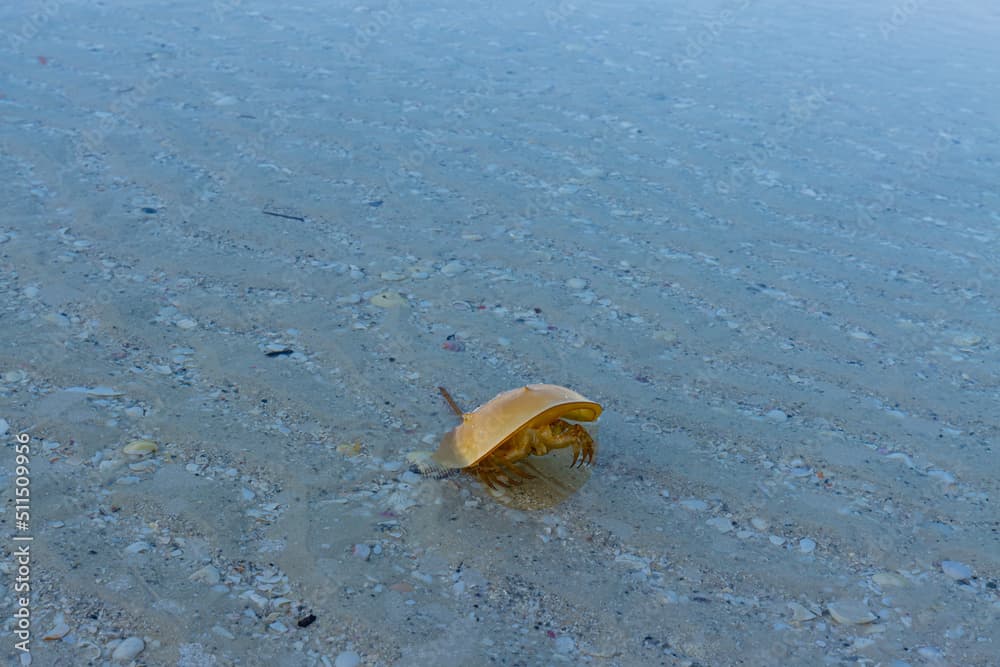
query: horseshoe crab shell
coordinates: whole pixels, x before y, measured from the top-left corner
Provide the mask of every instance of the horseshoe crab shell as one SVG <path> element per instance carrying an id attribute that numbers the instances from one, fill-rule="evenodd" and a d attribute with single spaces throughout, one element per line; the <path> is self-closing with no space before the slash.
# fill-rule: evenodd
<path id="1" fill-rule="evenodd" d="M 587 422 L 596 421 L 603 409 L 598 403 L 589 400 L 577 392 L 561 386 L 548 384 L 532 384 L 502 393 L 470 413 L 463 413 L 461 423 L 443 437 L 437 450 L 431 458 L 444 468 L 465 468 L 476 464 L 516 433 L 526 428 L 536 427 L 551 423 L 559 419 Z"/>

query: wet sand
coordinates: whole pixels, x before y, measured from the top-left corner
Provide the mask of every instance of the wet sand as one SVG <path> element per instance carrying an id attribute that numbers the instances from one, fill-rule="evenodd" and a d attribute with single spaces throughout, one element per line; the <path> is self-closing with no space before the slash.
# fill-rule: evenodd
<path id="1" fill-rule="evenodd" d="M 0 429 L 3 435 L 5 630 L 14 630 L 17 534 L 31 540 L 31 654 L 34 665 L 103 665 L 141 639 L 136 665 L 513 665 L 994 665 L 998 616 L 997 464 L 1000 327 L 997 48 L 987 35 L 997 11 L 962 2 L 947 12 L 922 4 L 835 11 L 815 2 L 795 11 L 749 1 L 681 9 L 645 4 L 330 3 L 322 11 L 304 3 L 86 3 L 76 0 L 26 9 L 0 8 L 0 306 Z M 568 386 L 603 404 L 597 460 L 580 489 L 553 507 L 517 510 L 465 474 L 438 479 L 410 470 L 407 454 L 432 449 L 456 419 L 436 391 L 443 384 L 469 409 L 508 389 L 537 381 Z M 30 526 L 16 527 L 15 438 L 30 435 Z M 145 438 L 156 451 L 128 455 L 123 448 Z M 14 635 L 5 633 L 4 655 L 19 665 Z"/>

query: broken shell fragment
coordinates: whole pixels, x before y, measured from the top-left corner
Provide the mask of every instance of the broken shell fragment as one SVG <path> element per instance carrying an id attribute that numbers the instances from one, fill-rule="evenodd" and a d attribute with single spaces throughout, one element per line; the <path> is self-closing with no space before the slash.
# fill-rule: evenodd
<path id="1" fill-rule="evenodd" d="M 54 627 L 43 636 L 43 640 L 48 641 L 53 641 L 61 639 L 70 632 L 70 626 L 66 623 L 64 614 L 61 612 L 56 615 L 54 622 Z"/>

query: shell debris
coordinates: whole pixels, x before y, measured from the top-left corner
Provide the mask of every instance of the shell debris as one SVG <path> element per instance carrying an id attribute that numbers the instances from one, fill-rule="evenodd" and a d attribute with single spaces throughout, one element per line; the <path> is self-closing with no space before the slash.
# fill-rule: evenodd
<path id="1" fill-rule="evenodd" d="M 126 455 L 134 457 L 141 457 L 156 453 L 158 450 L 158 446 L 154 441 L 146 439 L 138 439 L 130 442 L 122 449 Z"/>
<path id="2" fill-rule="evenodd" d="M 391 291 L 383 291 L 371 297 L 370 302 L 374 305 L 383 308 L 391 308 L 404 306 L 408 303 L 405 298 L 397 292 Z"/>
<path id="3" fill-rule="evenodd" d="M 362 447 L 360 441 L 355 441 L 351 443 L 344 443 L 337 445 L 336 449 L 338 453 L 348 457 L 353 457 L 358 455 L 361 453 Z"/>

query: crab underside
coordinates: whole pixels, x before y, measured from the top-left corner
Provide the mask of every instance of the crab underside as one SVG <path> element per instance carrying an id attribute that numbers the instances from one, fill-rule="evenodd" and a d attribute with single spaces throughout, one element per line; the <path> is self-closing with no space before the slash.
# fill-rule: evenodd
<path id="1" fill-rule="evenodd" d="M 580 466 L 593 463 L 595 447 L 592 436 L 580 424 L 572 424 L 563 420 L 556 420 L 551 423 L 539 427 L 527 428 L 516 433 L 482 460 L 465 469 L 469 473 L 477 476 L 484 484 L 495 489 L 497 485 L 507 487 L 523 483 L 521 478 L 530 479 L 534 476 L 521 469 L 518 463 L 530 455 L 541 456 L 553 450 L 572 446 L 574 454 L 571 466 Z"/>

